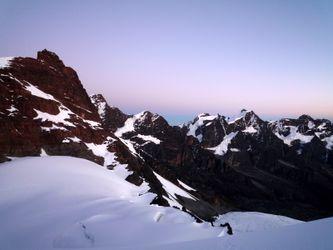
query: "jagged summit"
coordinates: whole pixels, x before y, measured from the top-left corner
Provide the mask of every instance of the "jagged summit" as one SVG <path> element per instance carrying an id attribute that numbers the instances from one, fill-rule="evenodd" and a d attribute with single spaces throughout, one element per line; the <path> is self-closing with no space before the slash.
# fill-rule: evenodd
<path id="1" fill-rule="evenodd" d="M 314 121 L 314 120 L 311 116 L 304 114 L 300 116 L 299 115 L 298 120 L 307 121 Z"/>
<path id="2" fill-rule="evenodd" d="M 251 112 L 246 109 L 244 107 L 242 110 L 241 108 L 240 115 L 244 115 L 248 112 Z"/>
<path id="3" fill-rule="evenodd" d="M 118 108 L 113 106 L 109 106 L 102 94 L 96 94 L 90 96 L 91 101 L 97 109 L 99 115 L 102 121 L 103 127 L 107 130 L 114 132 L 122 125 L 124 124 L 129 115 L 125 114 L 119 109 Z"/>
<path id="4" fill-rule="evenodd" d="M 48 49 L 43 49 L 45 50 L 39 51 L 37 53 L 37 60 L 38 60 L 42 62 L 47 63 L 52 66 L 58 68 L 64 68 L 65 66 L 62 60 L 61 61 L 59 57 L 56 53 L 46 50 Z"/>
<path id="5" fill-rule="evenodd" d="M 101 102 L 106 103 L 106 100 L 102 94 L 92 94 L 94 95 L 90 95 L 90 98 L 94 100 L 96 102 Z"/>

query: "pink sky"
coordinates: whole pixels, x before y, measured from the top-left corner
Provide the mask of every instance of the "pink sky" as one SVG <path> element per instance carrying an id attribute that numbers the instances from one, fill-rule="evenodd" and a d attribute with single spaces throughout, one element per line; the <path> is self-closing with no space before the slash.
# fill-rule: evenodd
<path id="1" fill-rule="evenodd" d="M 111 104 L 119 107 L 126 112 L 133 113 L 148 109 L 167 116 L 188 117 L 198 113 L 205 112 L 233 115 L 243 108 L 252 109 L 264 118 L 298 116 L 304 113 L 317 117 L 333 118 L 333 2 L 324 0 L 312 1 L 228 1 L 147 1 L 77 1 L 5 1 L 1 3 L 0 14 L 0 24 L 2 28 L 0 34 L 0 56 L 35 56 L 37 51 L 46 48 L 55 52 L 69 65 L 76 69 L 84 85 L 89 93 L 102 93 Z"/>

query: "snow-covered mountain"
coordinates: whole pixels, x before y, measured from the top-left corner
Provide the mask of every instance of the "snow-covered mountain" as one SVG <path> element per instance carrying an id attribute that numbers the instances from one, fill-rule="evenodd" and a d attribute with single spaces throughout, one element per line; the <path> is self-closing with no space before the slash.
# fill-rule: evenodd
<path id="1" fill-rule="evenodd" d="M 324 119 L 314 119 L 311 117 L 306 115 L 302 115 L 297 119 L 282 119 L 278 121 L 274 121 L 269 124 L 274 134 L 282 140 L 289 146 L 298 145 L 299 149 L 299 153 L 301 154 L 303 145 L 316 140 L 321 140 L 323 145 L 329 150 L 332 150 L 333 146 L 333 126 L 330 120 Z"/>
<path id="2" fill-rule="evenodd" d="M 111 171 L 124 168 L 130 173 L 124 179 L 137 187 L 147 185 L 151 204 L 181 208 L 196 222 L 217 220 L 221 214 L 238 211 L 253 211 L 278 214 L 304 220 L 310 220 L 333 215 L 333 203 L 330 198 L 333 191 L 333 176 L 332 123 L 326 119 L 316 120 L 308 116 L 302 116 L 297 119 L 284 119 L 272 122 L 264 121 L 252 111 L 243 110 L 234 120 L 220 115 L 201 114 L 183 126 L 170 126 L 162 116 L 146 111 L 133 115 L 124 114 L 121 110 L 108 104 L 102 95 L 88 95 L 74 70 L 63 63 L 55 53 L 45 50 L 38 52 L 37 58 L 4 58 L 0 60 L 0 151 L 0 162 L 5 162 L 14 157 L 50 155 L 72 156 L 86 159 L 98 164 Z"/>

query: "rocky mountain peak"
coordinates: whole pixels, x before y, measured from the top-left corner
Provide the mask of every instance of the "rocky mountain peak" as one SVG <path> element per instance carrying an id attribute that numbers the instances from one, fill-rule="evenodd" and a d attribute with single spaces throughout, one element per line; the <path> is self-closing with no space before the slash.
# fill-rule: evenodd
<path id="1" fill-rule="evenodd" d="M 96 108 L 101 119 L 103 128 L 112 132 L 115 132 L 118 128 L 123 126 L 125 122 L 130 116 L 126 114 L 125 114 L 119 109 L 117 107 L 109 106 L 106 100 L 102 94 L 95 94 L 90 96 L 91 101 Z"/>
<path id="2" fill-rule="evenodd" d="M 243 108 L 242 110 L 241 108 L 240 114 L 243 115 L 247 113 L 249 111 L 247 109 Z"/>
<path id="3" fill-rule="evenodd" d="M 149 111 L 144 111 L 140 113 L 133 116 L 135 121 L 134 122 L 134 126 L 136 131 L 144 134 L 156 135 L 163 136 L 163 135 L 170 127 L 167 121 L 161 116 L 155 113 L 153 113 Z"/>
<path id="4" fill-rule="evenodd" d="M 94 94 L 90 96 L 92 101 L 95 103 L 106 103 L 106 100 L 102 94 Z"/>
<path id="5" fill-rule="evenodd" d="M 52 66 L 58 68 L 64 68 L 65 66 L 61 59 L 60 59 L 56 53 L 47 50 L 47 49 L 43 49 L 45 50 L 39 51 L 37 53 L 37 60 L 47 63 Z"/>
<path id="6" fill-rule="evenodd" d="M 298 120 L 303 121 L 314 121 L 314 120 L 311 116 L 304 114 L 302 115 L 298 118 Z"/>

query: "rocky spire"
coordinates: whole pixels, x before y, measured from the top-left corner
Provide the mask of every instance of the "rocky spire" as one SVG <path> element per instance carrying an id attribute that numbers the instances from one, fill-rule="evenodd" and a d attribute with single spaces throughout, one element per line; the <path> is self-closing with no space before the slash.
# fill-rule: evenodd
<path id="1" fill-rule="evenodd" d="M 45 62 L 57 68 L 61 68 L 65 67 L 64 63 L 60 59 L 56 53 L 49 51 L 45 49 L 41 51 L 38 51 L 37 54 L 37 60 Z"/>

